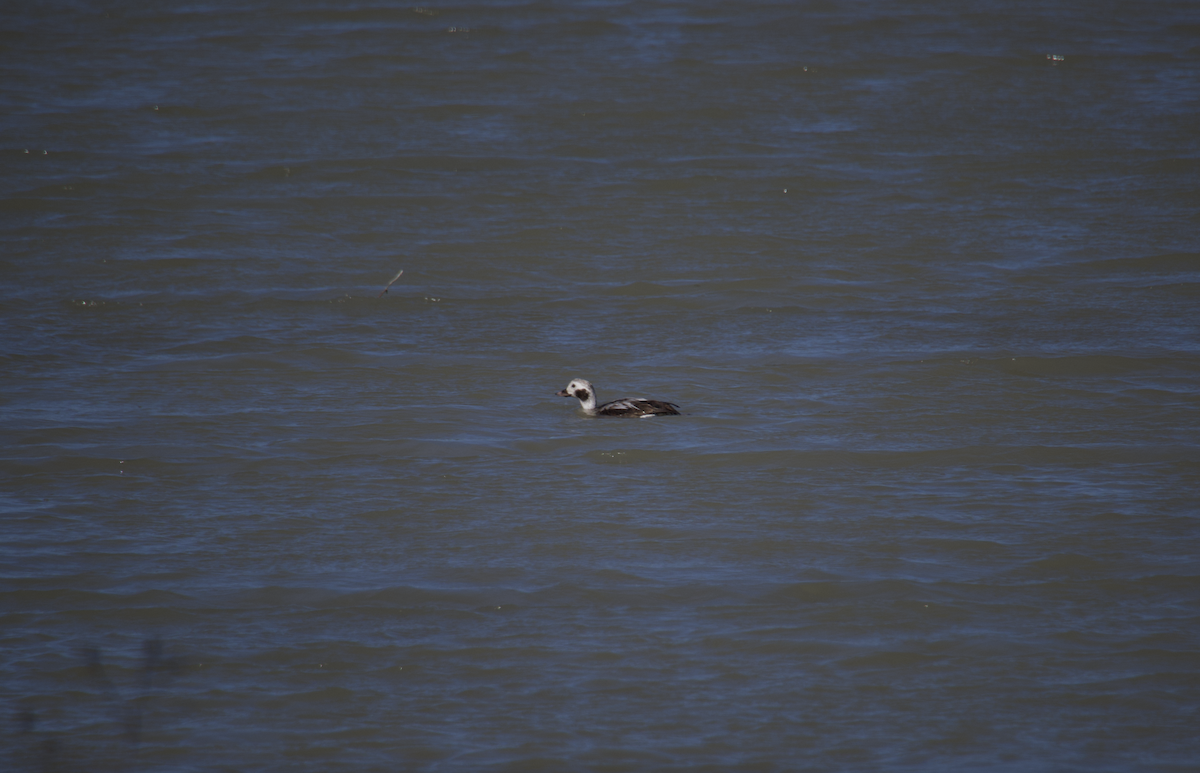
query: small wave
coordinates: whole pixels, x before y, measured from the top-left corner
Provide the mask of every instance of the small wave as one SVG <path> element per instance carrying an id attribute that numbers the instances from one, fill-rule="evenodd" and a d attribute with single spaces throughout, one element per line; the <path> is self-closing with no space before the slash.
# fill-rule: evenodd
<path id="1" fill-rule="evenodd" d="M 183 594 L 162 590 L 149 590 L 127 594 L 69 589 L 21 589 L 0 593 L 6 607 L 23 611 L 49 611 L 60 613 L 72 610 L 109 610 L 148 607 L 176 608 L 194 606 L 194 599 Z"/>
<path id="2" fill-rule="evenodd" d="M 839 665 L 845 668 L 854 670 L 875 669 L 912 669 L 935 661 L 936 657 L 923 653 L 903 651 L 882 651 L 846 658 L 840 661 Z"/>
<path id="3" fill-rule="evenodd" d="M 554 37 L 575 36 L 592 37 L 610 35 L 628 35 L 630 31 L 628 27 L 622 24 L 604 19 L 596 19 L 560 22 L 549 22 L 537 26 L 530 32 L 548 34 Z"/>
<path id="4" fill-rule="evenodd" d="M 1034 465 L 1096 465 L 1120 463 L 1135 464 L 1154 460 L 1169 461 L 1195 454 L 1191 447 L 1131 447 L 1123 445 L 1097 447 L 1033 446 L 981 446 L 902 450 L 777 449 L 734 452 L 699 452 L 664 449 L 625 448 L 587 451 L 584 455 L 592 463 L 610 465 L 690 465 L 704 468 L 755 467 L 767 470 L 787 468 L 810 469 L 845 468 L 880 469 L 904 469 L 914 467 L 967 467 L 1003 464 Z"/>
<path id="5" fill-rule="evenodd" d="M 1200 273 L 1200 252 L 1173 252 L 1139 257 L 1117 258 L 1077 262 L 1053 267 L 1056 273 L 1064 270 L 1083 271 L 1093 274 L 1191 274 Z"/>
<path id="6" fill-rule="evenodd" d="M 792 604 L 797 603 L 818 603 L 834 601 L 841 601 L 856 594 L 857 589 L 851 585 L 846 583 L 830 581 L 812 581 L 792 584 L 773 590 L 758 599 L 763 602 Z"/>
<path id="7" fill-rule="evenodd" d="M 1040 356 L 1027 356 L 993 359 L 982 358 L 971 361 L 991 366 L 1014 375 L 1031 376 L 1076 377 L 1118 376 L 1138 372 L 1179 372 L 1195 374 L 1200 371 L 1200 359 L 1191 356 L 1169 357 L 1156 356 L 1142 357 L 1119 355 L 1103 355 L 1098 354 L 1054 357 Z"/>
<path id="8" fill-rule="evenodd" d="M 1017 575 L 1031 577 L 1090 577 L 1102 575 L 1111 571 L 1113 567 L 1105 562 L 1086 556 L 1068 553 L 1062 553 L 1030 562 L 1013 573 Z"/>

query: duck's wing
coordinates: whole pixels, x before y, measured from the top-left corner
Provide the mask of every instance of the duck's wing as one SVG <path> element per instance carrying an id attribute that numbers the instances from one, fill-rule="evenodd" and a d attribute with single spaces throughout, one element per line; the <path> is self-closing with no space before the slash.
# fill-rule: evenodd
<path id="1" fill-rule="evenodd" d="M 610 416 L 639 416 L 662 415 L 680 415 L 677 404 L 668 402 L 638 398 L 625 398 L 606 403 L 598 407 L 596 411 L 597 415 Z"/>
<path id="2" fill-rule="evenodd" d="M 679 406 L 670 402 L 654 400 L 638 400 L 637 403 L 644 408 L 646 414 L 680 415 Z"/>

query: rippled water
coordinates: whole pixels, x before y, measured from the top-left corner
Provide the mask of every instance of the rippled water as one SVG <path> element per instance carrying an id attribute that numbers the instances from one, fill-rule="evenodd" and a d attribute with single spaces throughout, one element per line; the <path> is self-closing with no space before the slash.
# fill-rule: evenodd
<path id="1" fill-rule="evenodd" d="M 491 3 L 422 6 L 302 3 L 27 5 L 6 10 L 0 41 L 1 438 L 0 642 L 6 764 L 13 770 L 562 771 L 724 770 L 1189 771 L 1200 757 L 1200 237 L 1200 9 L 1193 3 Z M 680 403 L 686 415 L 642 420 L 587 418 L 554 393 L 574 377 L 591 378 L 603 399 L 642 395 Z"/>

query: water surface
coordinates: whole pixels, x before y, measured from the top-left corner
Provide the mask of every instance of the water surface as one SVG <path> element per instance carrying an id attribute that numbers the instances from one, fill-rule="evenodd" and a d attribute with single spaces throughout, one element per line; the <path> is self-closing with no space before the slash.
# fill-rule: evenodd
<path id="1" fill-rule="evenodd" d="M 303 3 L 24 6 L 7 10 L 0 45 L 0 359 L 0 628 L 7 765 L 15 770 L 462 771 L 826 770 L 1175 771 L 1195 766 L 1200 705 L 1200 238 L 1200 10 L 1188 2 L 1103 6 L 1080 3 L 488 3 L 420 6 Z M 642 395 L 680 403 L 686 415 L 642 420 L 588 419 L 554 393 L 575 376 L 593 380 L 603 399 Z"/>

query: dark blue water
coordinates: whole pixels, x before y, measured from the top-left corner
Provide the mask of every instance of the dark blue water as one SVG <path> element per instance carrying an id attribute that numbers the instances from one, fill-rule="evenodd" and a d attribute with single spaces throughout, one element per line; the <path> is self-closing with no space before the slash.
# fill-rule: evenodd
<path id="1" fill-rule="evenodd" d="M 3 764 L 12 770 L 563 771 L 1183 771 L 1200 760 L 1200 218 L 1200 7 L 1193 3 L 597 3 L 124 5 L 80 2 L 6 8 L 0 32 L 0 668 Z M 591 379 L 603 400 L 642 395 L 681 404 L 683 417 L 590 418 L 555 393 L 575 377 Z"/>

